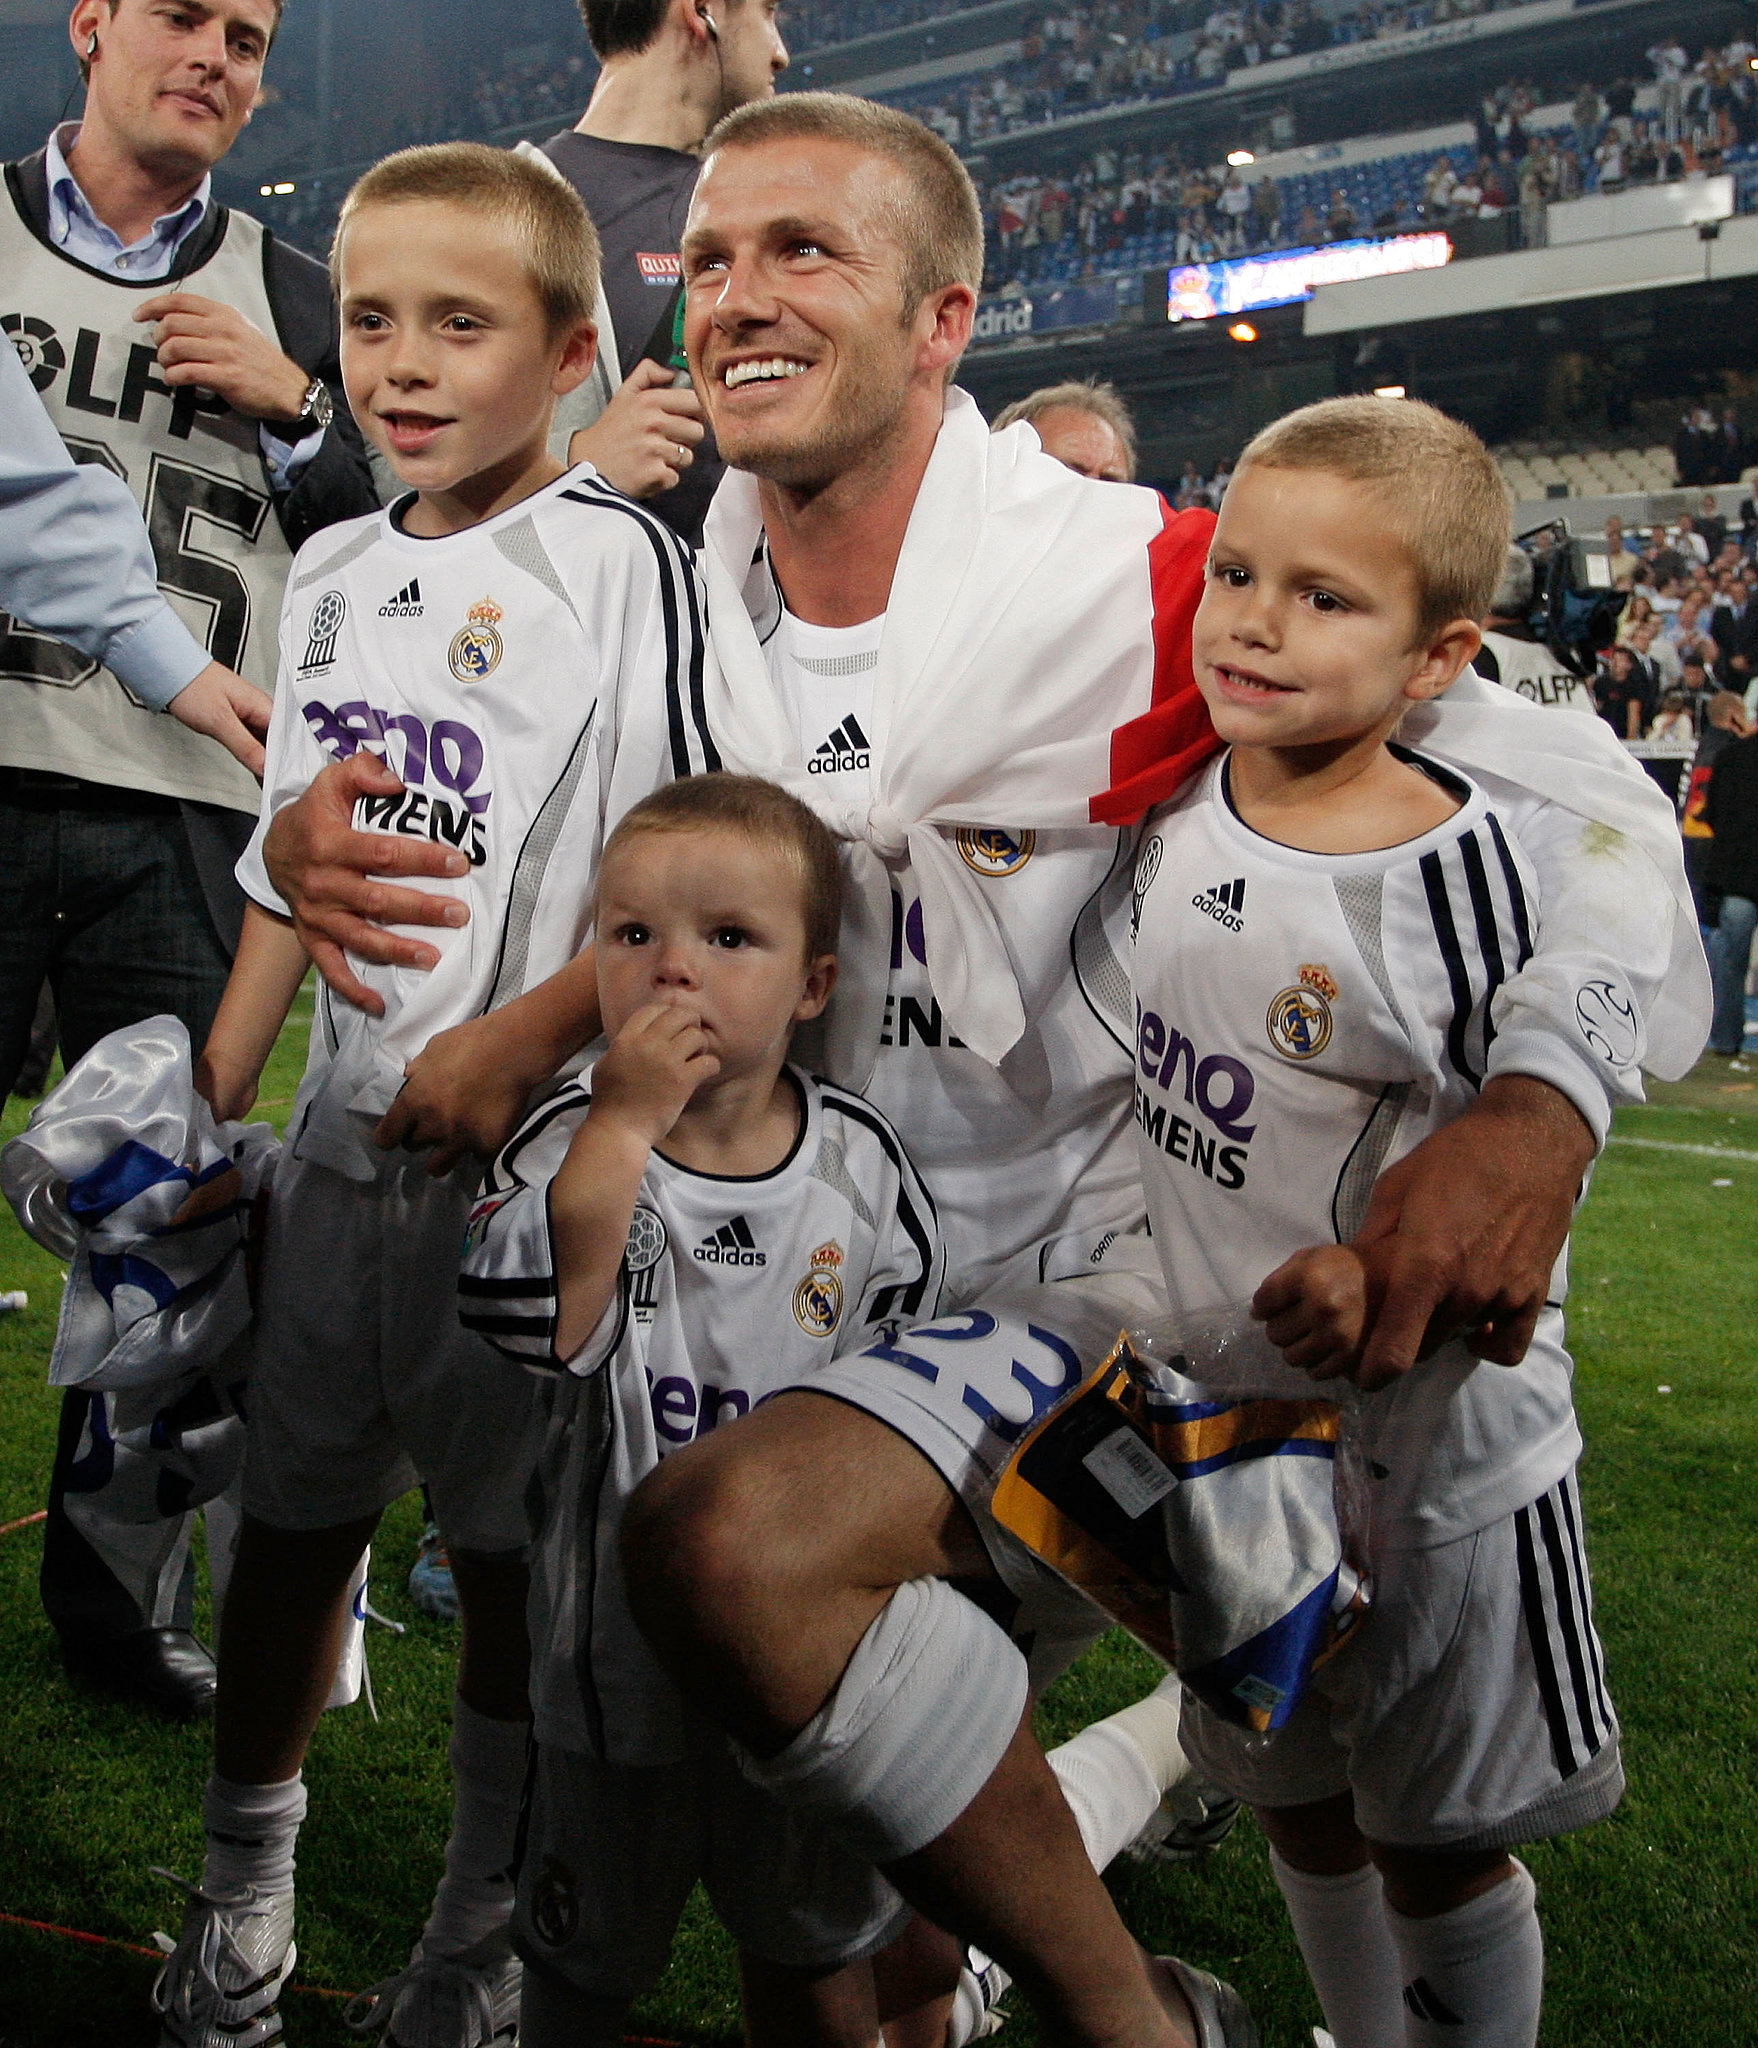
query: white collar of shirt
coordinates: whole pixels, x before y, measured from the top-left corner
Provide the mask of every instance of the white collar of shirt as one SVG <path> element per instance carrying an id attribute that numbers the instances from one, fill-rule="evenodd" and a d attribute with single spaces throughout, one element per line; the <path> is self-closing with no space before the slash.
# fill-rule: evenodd
<path id="1" fill-rule="evenodd" d="M 51 133 L 44 156 L 49 199 L 49 239 L 56 248 L 91 267 L 117 277 L 146 280 L 162 277 L 171 269 L 179 249 L 203 219 L 211 199 L 212 180 L 206 176 L 182 208 L 158 217 L 145 235 L 125 246 L 115 232 L 96 217 L 66 160 L 77 142 L 79 123 L 66 123 Z"/>

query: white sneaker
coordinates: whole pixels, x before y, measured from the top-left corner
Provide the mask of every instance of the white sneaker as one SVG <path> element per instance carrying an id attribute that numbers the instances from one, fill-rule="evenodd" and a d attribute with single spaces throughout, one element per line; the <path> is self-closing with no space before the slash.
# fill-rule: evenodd
<path id="1" fill-rule="evenodd" d="M 277 2000 L 297 1958 L 293 1940 L 294 1892 L 265 1893 L 252 1886 L 232 1898 L 209 1895 L 162 1868 L 152 1872 L 183 1891 L 188 1903 L 179 1937 L 155 1931 L 154 1943 L 168 1956 L 152 1987 L 151 2002 L 161 2021 L 160 2048 L 263 2048 L 283 2034 Z"/>
<path id="2" fill-rule="evenodd" d="M 474 1948 L 455 1956 L 427 1958 L 418 1943 L 405 1970 L 357 1995 L 343 2010 L 344 2024 L 357 2035 L 385 2029 L 387 2048 L 513 2048 L 517 2038 L 523 1966 L 510 1950 L 505 1932 L 499 1929 Z"/>
<path id="3" fill-rule="evenodd" d="M 978 1948 L 967 1946 L 948 2024 L 946 2048 L 966 2048 L 968 2044 L 997 2033 L 1008 2017 L 999 2002 L 1013 1982 L 1007 1972 Z"/>
<path id="4" fill-rule="evenodd" d="M 1240 1802 L 1216 1787 L 1189 1776 L 1171 1787 L 1126 1852 L 1137 1862 L 1193 1864 L 1213 1850 L 1233 1830 L 1240 1812 Z"/>
<path id="5" fill-rule="evenodd" d="M 1260 2034 L 1243 2000 L 1230 1985 L 1169 1955 L 1155 1959 L 1170 1971 L 1188 2003 L 1197 2028 L 1197 2048 L 1261 2048 Z"/>

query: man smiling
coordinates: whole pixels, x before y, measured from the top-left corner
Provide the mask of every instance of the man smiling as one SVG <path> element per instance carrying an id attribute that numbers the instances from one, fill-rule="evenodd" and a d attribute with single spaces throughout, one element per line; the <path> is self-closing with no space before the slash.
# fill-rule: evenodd
<path id="1" fill-rule="evenodd" d="M 28 1020 L 45 978 L 54 989 L 67 1064 L 107 1032 L 160 1011 L 178 1014 L 199 1045 L 213 1019 L 243 910 L 231 869 L 257 811 L 260 752 L 242 720 L 265 726 L 280 592 L 294 547 L 311 532 L 376 502 L 356 432 L 330 415 L 335 371 L 327 283 L 319 267 L 212 200 L 210 175 L 250 117 L 279 14 L 278 0 L 77 0 L 69 29 L 88 87 L 83 119 L 58 128 L 40 153 L 8 166 L 0 222 L 0 321 L 70 452 L 127 480 L 152 537 L 160 582 L 217 663 L 163 718 L 96 662 L 0 613 L 0 921 L 11 937 L 0 1003 Z M 188 1516 L 128 1527 L 109 1506 L 117 1400 L 71 1390 L 65 1400 L 44 1550 L 43 1597 L 72 1663 L 96 1681 L 175 1713 L 202 1712 L 213 1694 L 212 1662 L 188 1629 Z"/>

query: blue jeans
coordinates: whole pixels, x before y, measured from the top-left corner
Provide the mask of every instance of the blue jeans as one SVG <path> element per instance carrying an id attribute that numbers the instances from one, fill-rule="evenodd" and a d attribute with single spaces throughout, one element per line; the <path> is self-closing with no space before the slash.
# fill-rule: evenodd
<path id="1" fill-rule="evenodd" d="M 1737 1055 L 1744 1043 L 1747 972 L 1752 941 L 1758 926 L 1758 902 L 1741 895 L 1725 895 L 1722 900 L 1713 955 L 1714 1010 L 1709 1042 L 1712 1052 Z"/>

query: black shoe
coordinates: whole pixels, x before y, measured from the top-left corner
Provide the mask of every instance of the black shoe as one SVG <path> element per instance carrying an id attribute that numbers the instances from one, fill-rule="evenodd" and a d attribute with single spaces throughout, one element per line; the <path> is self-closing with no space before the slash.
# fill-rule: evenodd
<path id="1" fill-rule="evenodd" d="M 216 1686 L 216 1668 L 211 1651 L 188 1630 L 163 1627 L 146 1629 L 104 1643 L 63 1639 L 63 1654 L 69 1672 L 102 1690 L 178 1720 L 197 1719 L 212 1712 Z"/>

